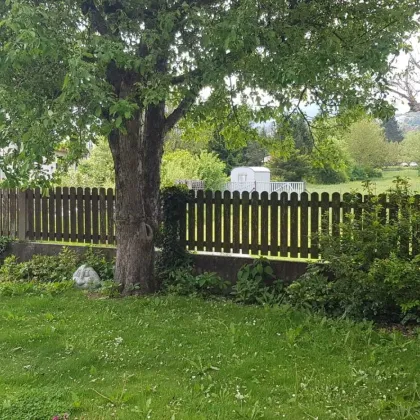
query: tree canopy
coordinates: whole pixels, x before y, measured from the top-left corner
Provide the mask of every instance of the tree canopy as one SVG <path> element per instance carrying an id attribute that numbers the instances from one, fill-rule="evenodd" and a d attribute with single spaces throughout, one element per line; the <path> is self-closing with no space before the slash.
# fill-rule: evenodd
<path id="1" fill-rule="evenodd" d="M 180 0 L 9 0 L 0 2 L 0 148 L 14 143 L 14 151 L 2 158 L 1 164 L 23 181 L 33 181 L 30 171 L 34 164 L 52 158 L 54 149 L 65 140 L 74 160 L 78 157 L 87 139 L 96 138 L 98 134 L 107 136 L 114 160 L 117 192 L 116 217 L 118 243 L 116 277 L 122 282 L 126 293 L 136 289 L 143 293 L 154 291 L 158 285 L 153 277 L 154 235 L 156 231 L 161 159 L 165 135 L 188 113 L 195 119 L 209 118 L 224 126 L 224 136 L 235 137 L 242 132 L 240 103 L 253 103 L 251 120 L 258 122 L 273 116 L 287 122 L 289 114 L 303 102 L 317 104 L 322 114 L 334 111 L 338 117 L 356 105 L 384 117 L 389 114 L 386 99 L 389 56 L 401 50 L 408 35 L 418 27 L 414 17 L 420 10 L 419 0 Z"/>

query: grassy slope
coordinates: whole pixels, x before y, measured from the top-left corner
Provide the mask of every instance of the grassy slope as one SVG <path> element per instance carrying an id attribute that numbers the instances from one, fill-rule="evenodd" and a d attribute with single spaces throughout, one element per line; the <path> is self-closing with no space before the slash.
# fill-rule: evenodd
<path id="1" fill-rule="evenodd" d="M 294 311 L 238 306 L 232 303 L 212 302 L 172 297 L 110 300 L 90 299 L 74 290 L 60 296 L 1 298 L 0 306 L 0 419 L 46 419 L 60 412 L 70 411 L 72 419 L 241 419 L 274 418 L 301 419 L 399 419 L 420 417 L 420 400 L 416 382 L 420 368 L 420 338 L 406 339 L 397 334 L 375 333 L 369 325 L 327 320 Z"/>
<path id="2" fill-rule="evenodd" d="M 376 193 L 378 194 L 386 192 L 393 184 L 393 180 L 398 176 L 403 177 L 407 177 L 412 187 L 413 191 L 420 192 L 420 178 L 417 169 L 403 169 L 401 170 L 383 171 L 383 177 L 372 180 L 372 184 Z M 342 184 L 330 185 L 307 184 L 307 190 L 310 192 L 319 192 L 317 193 L 327 192 L 332 193 L 337 192 L 342 193 L 349 192 L 356 190 L 359 192 L 363 192 L 362 181 L 353 181 Z"/>

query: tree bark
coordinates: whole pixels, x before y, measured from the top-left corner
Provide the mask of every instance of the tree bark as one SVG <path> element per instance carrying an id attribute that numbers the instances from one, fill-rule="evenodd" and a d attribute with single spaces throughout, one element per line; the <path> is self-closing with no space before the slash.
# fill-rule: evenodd
<path id="1" fill-rule="evenodd" d="M 126 122 L 126 133 L 115 130 L 109 135 L 109 143 L 114 160 L 116 179 L 116 206 L 115 213 L 117 245 L 117 252 L 115 278 L 120 284 L 124 295 L 136 293 L 141 294 L 147 294 L 155 292 L 158 286 L 154 274 L 154 266 L 155 256 L 154 239 L 158 224 L 158 213 L 160 174 L 160 167 L 163 148 L 164 104 L 149 107 L 144 113 L 139 112 L 131 120 Z"/>

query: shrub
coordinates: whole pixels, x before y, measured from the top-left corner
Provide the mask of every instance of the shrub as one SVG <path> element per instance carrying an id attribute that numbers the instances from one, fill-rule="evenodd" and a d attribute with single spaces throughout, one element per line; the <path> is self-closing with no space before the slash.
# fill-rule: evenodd
<path id="1" fill-rule="evenodd" d="M 362 205 L 363 215 L 358 219 L 351 213 L 341 225 L 341 234 L 338 238 L 325 235 L 320 236 L 321 255 L 327 263 L 316 271 L 311 271 L 286 290 L 292 303 L 303 303 L 315 309 L 321 309 L 333 315 L 390 322 L 420 322 L 420 256 L 413 257 L 410 253 L 409 238 L 414 237 L 414 241 L 419 242 L 417 230 L 420 223 L 420 210 L 413 205 L 413 200 L 408 196 L 409 186 L 403 179 L 397 179 L 390 195 L 391 202 L 398 208 L 398 216 L 386 221 L 383 217 L 383 206 L 378 198 L 372 196 Z M 329 274 L 333 274 L 333 280 L 328 280 Z"/>
<path id="2" fill-rule="evenodd" d="M 114 277 L 115 259 L 109 260 L 105 257 L 102 251 L 94 249 L 93 247 L 89 247 L 83 256 L 81 262 L 90 266 L 97 272 L 99 276 L 102 281 L 113 281 Z"/>
<path id="3" fill-rule="evenodd" d="M 193 273 L 192 268 L 188 267 L 179 268 L 168 273 L 167 281 L 164 284 L 164 290 L 169 293 L 186 296 L 200 295 L 201 296 L 210 296 L 223 295 L 226 291 L 228 289 L 229 283 L 215 273 L 210 273 L 206 272 L 196 276 Z"/>
<path id="4" fill-rule="evenodd" d="M 382 170 L 378 168 L 367 168 L 359 166 L 354 166 L 350 169 L 349 176 L 351 181 L 365 181 L 374 178 L 381 178 L 383 174 Z"/>
<path id="5" fill-rule="evenodd" d="M 97 272 L 101 279 L 106 281 L 113 279 L 113 261 L 107 261 L 101 252 L 90 248 L 86 251 L 84 255 L 78 255 L 72 248 L 63 247 L 62 251 L 57 256 L 34 255 L 30 261 L 19 263 L 15 256 L 8 257 L 4 260 L 4 264 L 0 267 L 0 282 L 28 282 L 51 283 L 67 281 L 71 280 L 74 273 L 79 265 L 83 264 L 87 264 L 93 267 Z"/>
<path id="6" fill-rule="evenodd" d="M 237 283 L 234 285 L 232 293 L 236 302 L 247 304 L 277 304 L 281 302 L 283 298 L 283 286 L 281 282 L 276 280 L 270 262 L 264 258 L 255 259 L 252 264 L 248 264 L 243 266 L 238 273 Z"/>
<path id="7" fill-rule="evenodd" d="M 327 166 L 322 168 L 314 168 L 312 172 L 312 178 L 314 183 L 321 184 L 335 184 L 344 183 L 348 181 L 348 176 L 344 170 L 336 169 Z"/>

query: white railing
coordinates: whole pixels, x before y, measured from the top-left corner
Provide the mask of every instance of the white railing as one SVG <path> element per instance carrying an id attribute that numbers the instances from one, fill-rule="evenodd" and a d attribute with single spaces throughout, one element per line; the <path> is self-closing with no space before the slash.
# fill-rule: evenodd
<path id="1" fill-rule="evenodd" d="M 254 191 L 260 192 L 267 192 L 270 194 L 274 192 L 280 193 L 285 192 L 289 193 L 295 192 L 300 194 L 306 191 L 306 187 L 304 182 L 230 182 L 224 185 L 224 189 L 232 192 L 235 191 L 243 192 L 246 191 L 250 193 Z"/>
<path id="2" fill-rule="evenodd" d="M 205 188 L 205 181 L 201 180 L 179 180 L 175 181 L 176 186 L 177 185 L 185 185 L 190 190 L 198 191 L 199 190 L 204 190 Z"/>

